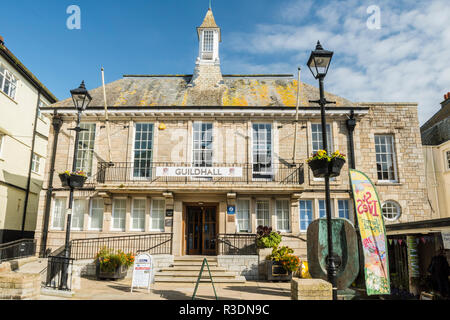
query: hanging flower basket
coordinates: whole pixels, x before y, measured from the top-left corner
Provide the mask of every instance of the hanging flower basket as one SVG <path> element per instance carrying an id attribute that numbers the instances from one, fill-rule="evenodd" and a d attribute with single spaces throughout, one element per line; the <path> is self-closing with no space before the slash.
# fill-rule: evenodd
<path id="1" fill-rule="evenodd" d="M 332 158 L 332 159 L 329 164 L 330 176 L 331 177 L 335 177 L 339 176 L 342 168 L 346 161 L 344 159 L 340 158 Z"/>
<path id="2" fill-rule="evenodd" d="M 84 184 L 87 179 L 87 177 L 85 173 L 81 171 L 79 171 L 71 173 L 69 171 L 65 171 L 64 173 L 59 174 L 60 179 L 63 187 L 81 188 L 85 185 Z"/>
<path id="3" fill-rule="evenodd" d="M 321 178 L 325 177 L 328 173 L 329 163 L 328 159 L 315 159 L 308 162 L 308 164 L 311 169 L 313 173 L 314 177 Z"/>

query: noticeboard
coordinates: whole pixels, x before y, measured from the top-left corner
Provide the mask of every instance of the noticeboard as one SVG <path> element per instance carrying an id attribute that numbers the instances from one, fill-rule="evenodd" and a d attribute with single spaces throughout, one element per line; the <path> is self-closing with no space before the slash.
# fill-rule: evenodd
<path id="1" fill-rule="evenodd" d="M 150 284 L 153 283 L 154 278 L 153 261 L 152 256 L 146 253 L 143 253 L 136 256 L 133 268 L 133 274 L 131 288 L 131 292 L 133 292 L 133 287 L 140 288 L 146 287 L 150 291 Z"/>

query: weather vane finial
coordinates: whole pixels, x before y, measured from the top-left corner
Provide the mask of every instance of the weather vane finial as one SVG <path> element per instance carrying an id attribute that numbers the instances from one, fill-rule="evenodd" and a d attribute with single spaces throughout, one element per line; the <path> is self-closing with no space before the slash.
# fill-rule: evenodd
<path id="1" fill-rule="evenodd" d="M 211 0 L 209 0 L 209 9 L 211 10 L 212 9 L 211 6 Z"/>

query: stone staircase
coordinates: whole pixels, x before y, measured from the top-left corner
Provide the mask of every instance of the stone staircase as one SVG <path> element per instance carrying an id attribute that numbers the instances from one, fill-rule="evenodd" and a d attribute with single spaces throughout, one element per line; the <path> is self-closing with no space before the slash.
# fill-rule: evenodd
<path id="1" fill-rule="evenodd" d="M 240 276 L 235 272 L 231 272 L 224 268 L 218 266 L 217 258 L 213 256 L 184 256 L 180 257 L 175 257 L 173 265 L 162 269 L 155 273 L 155 282 L 164 283 L 196 283 L 199 275 L 204 258 L 207 258 L 208 263 L 214 283 L 245 283 L 245 277 Z M 209 273 L 206 263 L 202 274 L 201 283 L 205 283 L 210 282 Z"/>

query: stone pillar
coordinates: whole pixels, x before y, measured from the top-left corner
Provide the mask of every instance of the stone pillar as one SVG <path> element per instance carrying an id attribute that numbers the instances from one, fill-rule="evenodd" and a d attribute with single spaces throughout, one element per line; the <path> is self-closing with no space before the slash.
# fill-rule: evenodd
<path id="1" fill-rule="evenodd" d="M 332 287 L 331 283 L 321 279 L 307 279 L 293 278 L 291 281 L 291 300 L 333 300 L 332 295 Z"/>
<path id="2" fill-rule="evenodd" d="M 233 215 L 229 215 L 226 213 L 226 229 L 226 233 L 235 233 L 236 231 L 236 213 Z M 227 206 L 231 205 L 236 206 L 236 193 L 228 193 L 227 196 L 227 203 L 225 209 L 226 212 L 227 212 Z"/>
<path id="3" fill-rule="evenodd" d="M 183 222 L 183 205 L 182 201 L 176 200 L 174 202 L 173 226 L 173 239 L 172 254 L 176 256 L 180 256 L 183 255 L 183 245 L 184 241 L 183 237 L 184 231 L 182 230 Z"/>

